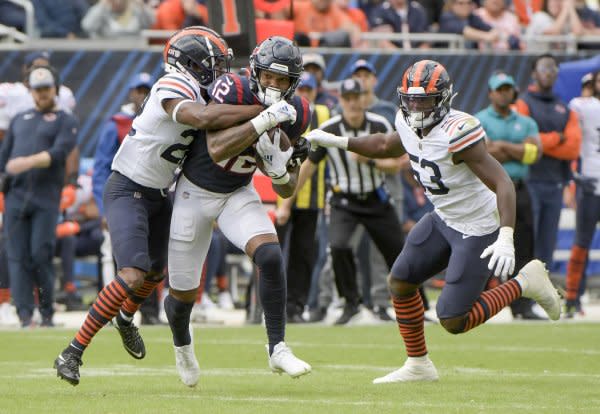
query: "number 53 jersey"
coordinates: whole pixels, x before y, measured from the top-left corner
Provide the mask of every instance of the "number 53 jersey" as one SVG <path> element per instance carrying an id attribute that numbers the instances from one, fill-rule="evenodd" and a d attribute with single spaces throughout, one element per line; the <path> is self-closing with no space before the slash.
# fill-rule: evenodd
<path id="1" fill-rule="evenodd" d="M 404 147 L 409 156 L 412 169 L 416 179 L 424 188 L 427 196 L 434 206 L 436 212 L 448 226 L 466 235 L 480 236 L 492 233 L 499 227 L 499 218 L 496 201 L 496 196 L 472 171 L 465 163 L 454 164 L 453 155 L 485 139 L 485 132 L 477 119 L 463 112 L 451 110 L 445 118 L 434 127 L 427 136 L 420 138 L 406 122 L 401 111 L 396 114 L 395 126 Z"/>
<path id="2" fill-rule="evenodd" d="M 169 187 L 173 180 L 175 170 L 183 160 L 194 138 L 203 132 L 173 121 L 172 117 L 163 110 L 162 101 L 169 99 L 188 99 L 199 103 L 206 104 L 200 93 L 199 86 L 196 81 L 180 73 L 169 73 L 158 80 L 153 86 L 150 93 L 133 122 L 131 129 L 121 145 L 112 163 L 112 170 L 117 171 L 137 183 L 144 186 L 157 189 L 163 189 Z"/>

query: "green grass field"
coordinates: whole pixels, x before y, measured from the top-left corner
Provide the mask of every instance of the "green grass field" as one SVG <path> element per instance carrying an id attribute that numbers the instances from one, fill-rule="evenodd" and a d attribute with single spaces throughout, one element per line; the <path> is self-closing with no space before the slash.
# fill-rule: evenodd
<path id="1" fill-rule="evenodd" d="M 293 326 L 288 328 L 288 341 L 297 355 L 312 363 L 313 373 L 297 380 L 273 374 L 268 370 L 264 347 L 265 335 L 262 327 L 220 328 L 197 327 L 195 331 L 196 350 L 202 370 L 201 383 L 193 390 L 181 384 L 175 371 L 170 332 L 166 327 L 142 329 L 148 353 L 145 360 L 135 361 L 122 349 L 118 335 L 113 328 L 107 328 L 98 335 L 85 355 L 81 383 L 76 388 L 57 378 L 51 363 L 73 334 L 73 330 L 0 331 L 0 413 L 303 413 L 461 413 L 600 413 L 600 326 L 596 324 L 497 324 L 481 327 L 465 335 L 452 336 L 436 325 L 426 327 L 430 354 L 440 373 L 440 381 L 435 383 L 372 385 L 371 380 L 400 366 L 406 356 L 394 324 L 364 327 Z"/>

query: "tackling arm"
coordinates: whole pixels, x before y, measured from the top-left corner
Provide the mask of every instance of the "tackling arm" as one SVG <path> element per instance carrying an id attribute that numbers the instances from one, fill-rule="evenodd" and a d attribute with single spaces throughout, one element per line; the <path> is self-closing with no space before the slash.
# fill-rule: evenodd
<path id="1" fill-rule="evenodd" d="M 313 147 L 333 147 L 351 151 L 363 156 L 370 158 L 383 158 L 400 157 L 406 153 L 399 136 L 398 132 L 386 133 L 377 133 L 366 136 L 358 137 L 341 137 L 324 131 L 319 129 L 314 129 L 306 137 Z"/>
<path id="2" fill-rule="evenodd" d="M 189 100 L 179 99 L 169 99 L 162 102 L 163 107 L 166 113 L 179 123 L 189 125 L 198 129 L 207 130 L 216 130 L 230 127 L 244 121 L 251 119 L 260 113 L 264 108 L 258 105 L 243 105 L 245 106 L 224 104 L 218 105 L 206 105 Z M 172 115 L 177 107 L 175 116 Z"/>

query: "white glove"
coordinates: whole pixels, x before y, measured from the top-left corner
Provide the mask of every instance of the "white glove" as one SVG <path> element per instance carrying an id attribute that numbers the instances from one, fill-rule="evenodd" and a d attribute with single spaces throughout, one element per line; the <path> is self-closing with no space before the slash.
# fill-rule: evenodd
<path id="1" fill-rule="evenodd" d="M 290 120 L 292 124 L 295 123 L 297 114 L 294 106 L 285 101 L 280 101 L 270 106 L 250 121 L 253 125 L 258 135 L 260 135 L 264 132 L 273 128 L 279 124 Z"/>
<path id="2" fill-rule="evenodd" d="M 515 264 L 515 256 L 513 238 L 513 228 L 505 226 L 500 228 L 498 237 L 496 241 L 485 249 L 479 258 L 485 258 L 491 255 L 490 261 L 487 269 L 494 270 L 495 276 L 500 277 L 502 281 L 506 281 L 509 275 L 513 275 Z"/>
<path id="3" fill-rule="evenodd" d="M 305 137 L 310 143 L 312 149 L 316 149 L 318 147 L 333 147 L 342 149 L 347 151 L 348 143 L 348 137 L 343 137 L 332 134 L 319 129 L 314 129 L 308 133 Z"/>
<path id="4" fill-rule="evenodd" d="M 278 131 L 274 137 L 273 143 L 267 133 L 263 133 L 258 140 L 256 147 L 256 151 L 263 161 L 265 171 L 269 176 L 274 184 L 286 184 L 290 178 L 287 169 L 287 164 L 291 157 L 293 152 L 293 147 L 288 148 L 285 152 L 280 149 L 280 135 Z"/>

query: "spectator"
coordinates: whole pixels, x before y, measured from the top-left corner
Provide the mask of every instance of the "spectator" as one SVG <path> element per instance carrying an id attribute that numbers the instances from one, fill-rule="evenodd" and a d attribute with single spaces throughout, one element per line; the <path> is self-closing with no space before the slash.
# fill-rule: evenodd
<path id="1" fill-rule="evenodd" d="M 156 20 L 152 29 L 163 30 L 178 30 L 184 27 L 195 25 L 206 25 L 208 21 L 208 11 L 204 0 L 163 0 L 156 10 Z"/>
<path id="2" fill-rule="evenodd" d="M 91 37 L 100 38 L 110 38 L 126 36 L 138 36 L 142 30 L 150 28 L 154 22 L 155 18 L 153 9 L 138 0 L 101 0 L 89 9 L 81 23 L 83 28 Z"/>
<path id="3" fill-rule="evenodd" d="M 89 8 L 88 3 L 84 0 L 32 0 L 37 26 L 40 32 L 41 37 L 48 38 L 67 38 L 72 39 L 78 37 L 85 37 L 85 34 L 81 27 L 80 23 Z"/>
<path id="4" fill-rule="evenodd" d="M 287 301 L 286 310 L 288 323 L 300 323 L 305 322 L 302 315 L 307 304 L 312 277 L 313 270 L 317 256 L 317 245 L 315 241 L 316 228 L 319 215 L 323 210 L 325 203 L 325 160 L 317 165 L 317 171 L 292 197 L 285 199 L 279 198 L 276 213 L 276 227 L 280 241 L 284 241 L 282 247 L 287 253 Z M 316 128 L 331 117 L 329 110 L 325 105 L 315 104 L 317 92 L 317 82 L 314 76 L 305 71 L 301 76 L 295 93 L 307 99 L 311 107 L 312 118 L 306 132 Z"/>
<path id="5" fill-rule="evenodd" d="M 589 97 L 594 95 L 594 86 L 593 82 L 594 74 L 592 73 L 588 73 L 582 77 L 581 82 L 581 97 Z"/>
<path id="6" fill-rule="evenodd" d="M 418 2 L 409 0 L 390 0 L 372 11 L 370 22 L 374 32 L 393 33 L 423 33 L 428 31 L 429 23 L 427 15 L 424 9 Z M 379 42 L 379 47 L 392 48 L 400 48 L 409 49 L 413 47 L 426 47 L 430 44 L 411 42 L 407 40 L 399 41 L 392 41 L 384 40 Z"/>
<path id="7" fill-rule="evenodd" d="M 257 18 L 264 19 L 283 20 L 287 20 L 291 18 L 291 0 L 254 0 L 255 16 Z"/>
<path id="8" fill-rule="evenodd" d="M 322 55 L 314 53 L 308 53 L 303 55 L 303 67 L 304 71 L 311 73 L 315 78 L 317 82 L 317 95 L 315 100 L 315 104 L 321 104 L 327 106 L 331 111 L 338 105 L 338 98 L 328 92 L 324 85 L 325 81 L 325 74 L 326 66 L 325 61 Z"/>
<path id="9" fill-rule="evenodd" d="M 499 39 L 490 46 L 495 50 L 521 50 L 521 44 L 520 39 L 521 29 L 517 16 L 506 9 L 506 0 L 485 0 L 482 7 L 475 10 L 475 14 L 479 16 L 482 20 L 500 33 Z"/>
<path id="10" fill-rule="evenodd" d="M 516 196 L 516 220 L 514 230 L 516 269 L 522 268 L 525 264 L 534 259 L 534 233 L 533 216 L 530 197 L 525 179 L 528 173 L 529 165 L 537 162 L 541 154 L 541 147 L 538 128 L 534 120 L 527 116 L 522 115 L 510 108 L 516 97 L 516 83 L 512 77 L 504 73 L 496 73 L 488 80 L 488 96 L 492 104 L 475 115 L 479 120 L 486 133 L 489 153 L 501 163 L 514 184 Z M 520 298 L 510 304 L 513 316 L 531 320 L 547 319 L 534 312 L 533 303 L 530 299 Z M 517 276 L 513 274 L 508 277 Z"/>
<path id="11" fill-rule="evenodd" d="M 5 199 L 4 232 L 12 240 L 7 246 L 12 293 L 22 327 L 31 326 L 34 306 L 33 285 L 39 288 L 39 307 L 43 326 L 53 326 L 53 305 L 54 275 L 52 261 L 59 204 L 65 173 L 65 159 L 76 143 L 77 122 L 73 116 L 57 108 L 55 100 L 58 82 L 58 78 L 49 67 L 35 67 L 29 77 L 29 83 L 36 107 L 20 114 L 12 120 L 0 150 L 0 170 L 8 175 L 8 189 L 4 189 Z"/>
<path id="12" fill-rule="evenodd" d="M 535 58 L 532 67 L 533 83 L 516 103 L 517 112 L 534 118 L 538 126 L 543 150 L 541 161 L 530 167 L 527 182 L 531 198 L 534 221 L 534 229 L 535 257 L 547 264 L 548 268 L 552 270 L 553 255 L 556 243 L 564 187 L 571 177 L 569 162 L 579 157 L 581 142 L 581 130 L 576 113 L 570 110 L 552 91 L 557 78 L 558 68 L 556 60 L 552 55 L 544 54 Z"/>
<path id="13" fill-rule="evenodd" d="M 25 32 L 25 10 L 21 7 L 10 1 L 6 0 L 0 0 L 0 24 L 7 25 L 5 26 L 13 27 L 22 32 Z"/>
<path id="14" fill-rule="evenodd" d="M 512 0 L 512 7 L 515 13 L 519 20 L 519 23 L 524 27 L 528 26 L 533 15 L 535 13 L 541 10 L 543 5 L 543 0 Z"/>
<path id="15" fill-rule="evenodd" d="M 500 33 L 485 22 L 473 12 L 474 4 L 472 0 L 449 0 L 447 4 L 447 10 L 441 15 L 439 33 L 449 33 L 460 34 L 464 36 L 466 40 L 474 42 L 468 46 L 476 47 L 476 43 L 490 44 L 498 41 L 500 37 Z"/>
<path id="16" fill-rule="evenodd" d="M 422 6 L 425 11 L 427 15 L 427 20 L 430 24 L 431 30 L 437 32 L 439 28 L 439 24 L 440 18 L 444 8 L 445 3 L 444 0 L 416 0 Z"/>
<path id="17" fill-rule="evenodd" d="M 336 0 L 336 4 L 338 5 L 341 10 L 345 12 L 359 29 L 363 32 L 368 32 L 369 30 L 368 19 L 364 12 L 359 8 L 350 6 L 351 0 Z"/>
<path id="18" fill-rule="evenodd" d="M 346 47 L 355 46 L 360 43 L 360 28 L 356 26 L 350 17 L 340 9 L 338 5 L 334 4 L 334 0 L 310 0 L 303 2 L 296 2 L 294 5 L 294 21 L 296 33 L 296 39 L 301 46 L 309 46 L 340 47 Z M 306 40 L 310 32 L 317 32 L 322 34 L 321 40 L 311 39 L 308 43 Z"/>
<path id="19" fill-rule="evenodd" d="M 538 41 L 533 39 L 534 36 L 553 35 L 561 35 L 572 34 L 577 36 L 583 34 L 583 26 L 576 12 L 574 0 L 544 0 L 542 10 L 534 14 L 525 32 L 525 37 L 527 40 L 527 49 L 542 52 L 550 50 L 565 49 L 565 42 L 557 43 Z"/>

